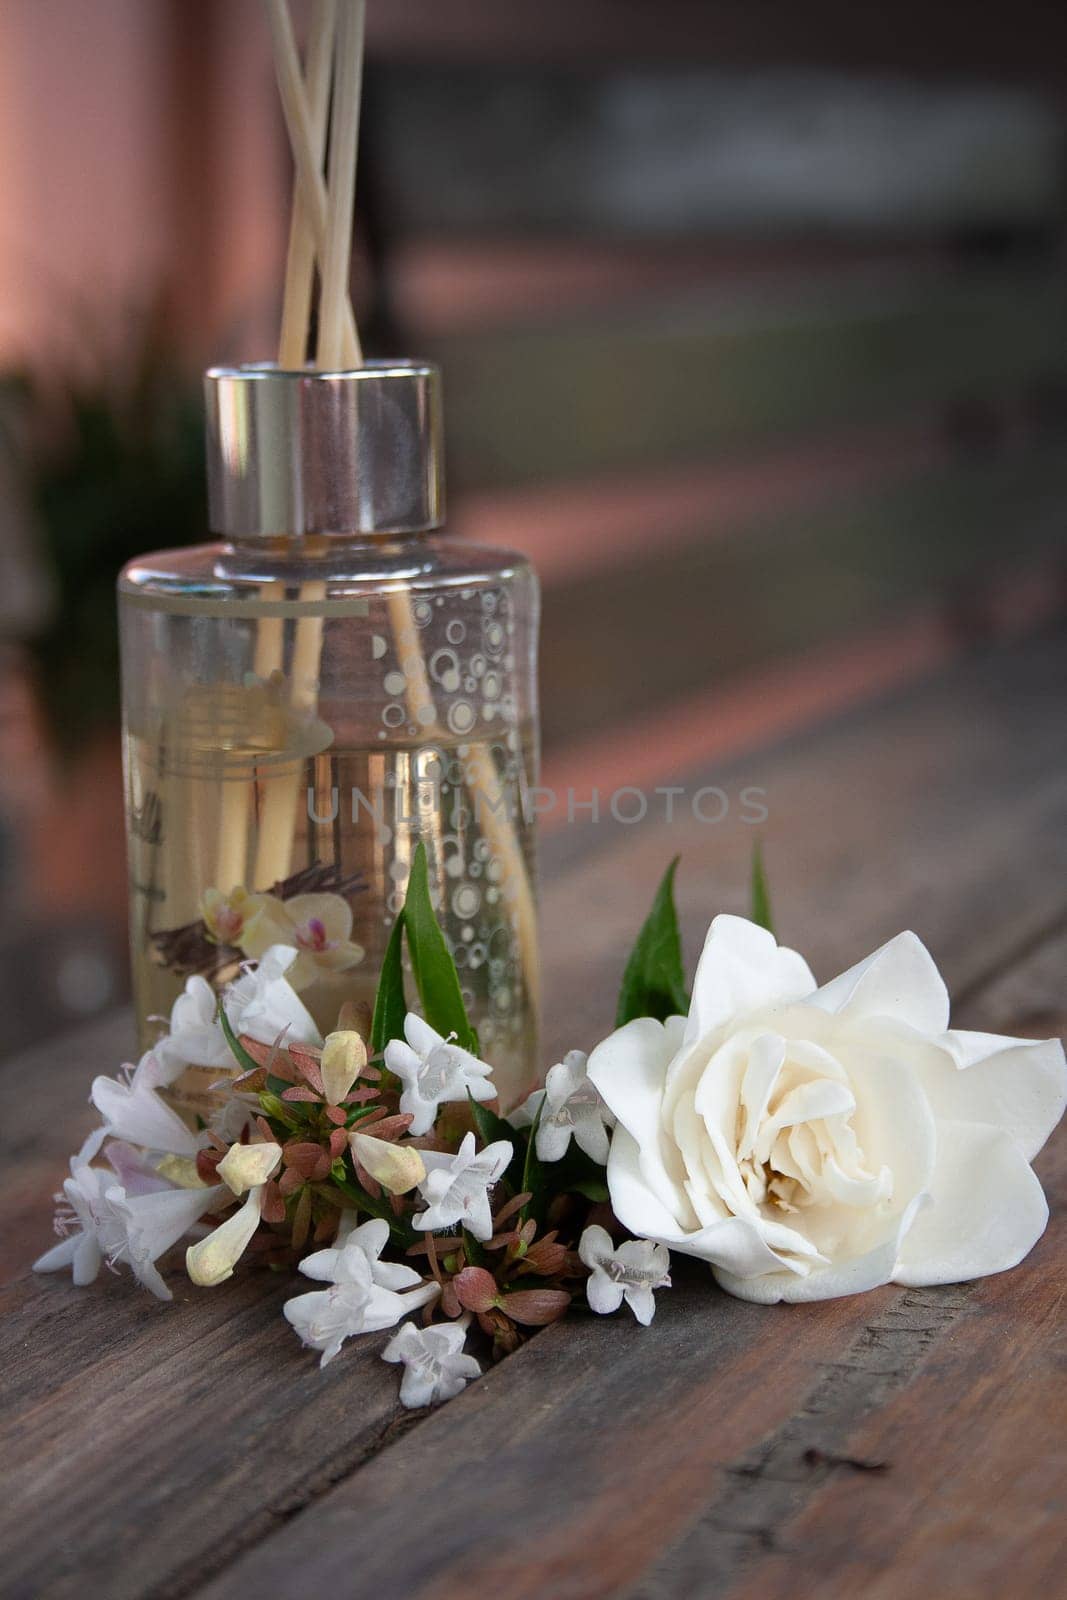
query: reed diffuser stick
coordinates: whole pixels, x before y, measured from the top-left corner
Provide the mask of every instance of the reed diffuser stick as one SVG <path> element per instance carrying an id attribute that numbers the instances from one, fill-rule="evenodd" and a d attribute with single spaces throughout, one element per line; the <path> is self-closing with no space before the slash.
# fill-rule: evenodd
<path id="1" fill-rule="evenodd" d="M 288 371 L 303 366 L 307 358 L 307 347 L 315 264 L 315 249 L 305 189 L 298 184 L 293 199 L 278 360 L 279 366 Z M 336 0 L 315 0 L 309 29 L 306 73 L 307 97 L 315 161 L 321 167 L 325 149 L 331 72 L 336 21 Z"/>
<path id="2" fill-rule="evenodd" d="M 322 269 L 322 284 L 316 365 L 327 370 L 340 365 L 344 357 L 344 312 L 349 303 L 349 278 L 362 79 L 365 0 L 342 0 L 338 21 L 334 76 L 334 91 L 329 158 L 328 214 Z M 356 364 L 363 364 L 360 353 Z"/>
<path id="3" fill-rule="evenodd" d="M 266 0 L 273 40 L 278 85 L 297 176 L 297 193 L 303 192 L 312 239 L 321 265 L 324 260 L 328 222 L 328 198 L 320 160 L 316 160 L 313 127 L 290 16 L 285 0 Z M 351 305 L 347 298 L 342 313 L 344 328 L 344 363 L 352 367 L 362 365 L 362 353 Z"/>
<path id="4" fill-rule="evenodd" d="M 302 161 L 320 172 L 325 152 L 332 70 L 339 30 L 337 0 L 317 0 L 312 16 L 307 53 L 306 97 L 288 11 L 283 2 L 274 37 L 279 84 L 285 81 L 296 98 L 295 115 L 312 142 Z M 278 361 L 283 370 L 302 366 L 306 362 L 316 250 L 311 212 L 313 201 L 299 178 L 294 193 Z M 263 787 L 253 878 L 254 886 L 265 889 L 289 876 L 303 779 L 301 771 L 276 777 Z M 290 704 L 297 709 L 313 712 L 317 704 L 323 625 L 321 617 L 302 616 L 295 625 L 290 676 Z M 255 669 L 262 678 L 283 667 L 283 619 L 261 619 Z M 300 587 L 300 600 L 314 602 L 325 598 L 325 584 L 311 580 Z M 336 316 L 338 342 L 341 350 L 352 348 L 342 309 Z M 269 5 L 273 23 L 278 8 Z M 356 41 L 361 59 L 362 41 Z"/>

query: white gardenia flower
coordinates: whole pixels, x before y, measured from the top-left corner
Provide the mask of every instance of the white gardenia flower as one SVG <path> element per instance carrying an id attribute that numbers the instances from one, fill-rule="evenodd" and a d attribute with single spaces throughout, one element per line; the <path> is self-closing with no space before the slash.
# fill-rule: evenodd
<path id="1" fill-rule="evenodd" d="M 818 989 L 804 960 L 760 928 L 735 916 L 714 920 L 699 964 L 689 1018 L 636 1019 L 614 1033 L 591 1053 L 589 1075 L 618 1119 L 609 1157 L 608 1182 L 615 1215 L 631 1231 L 710 1262 L 722 1287 L 744 1298 L 764 1302 L 814 1300 L 865 1290 L 890 1281 L 913 1286 L 962 1281 L 1011 1268 L 1027 1254 L 1046 1227 L 1048 1205 L 1029 1164 L 1059 1120 L 1067 1097 L 1067 1072 L 1062 1044 L 949 1030 L 948 993 L 931 957 L 915 934 L 903 933 L 826 986 Z"/>
<path id="2" fill-rule="evenodd" d="M 405 1368 L 400 1389 L 400 1400 L 405 1407 L 416 1409 L 446 1401 L 456 1396 L 465 1388 L 468 1381 L 481 1375 L 481 1368 L 475 1358 L 462 1352 L 467 1330 L 461 1322 L 454 1322 L 421 1328 L 409 1322 L 401 1327 L 382 1353 L 382 1358 L 388 1362 L 403 1363 Z"/>
<path id="3" fill-rule="evenodd" d="M 57 1228 L 67 1236 L 33 1263 L 34 1271 L 49 1272 L 72 1266 L 74 1284 L 82 1286 L 94 1281 L 105 1259 L 111 1266 L 127 1261 L 138 1280 L 161 1299 L 173 1298 L 154 1264 L 209 1211 L 218 1204 L 224 1192 L 221 1186 L 191 1189 L 160 1187 L 141 1194 L 130 1194 L 111 1172 L 90 1165 L 108 1132 L 105 1128 L 94 1132 L 71 1162 L 71 1174 L 64 1184 L 57 1217 Z"/>
<path id="4" fill-rule="evenodd" d="M 506 1170 L 513 1153 L 513 1145 L 507 1140 L 492 1143 L 476 1153 L 474 1133 L 467 1133 L 456 1155 L 424 1150 L 423 1158 L 427 1171 L 418 1187 L 429 1208 L 411 1219 L 415 1229 L 430 1232 L 442 1231 L 461 1223 L 477 1239 L 484 1241 L 492 1237 L 492 1218 L 488 1190 Z"/>
<path id="5" fill-rule="evenodd" d="M 157 1093 L 158 1086 L 169 1082 L 167 1069 L 151 1050 L 142 1057 L 136 1068 L 125 1068 L 120 1079 L 98 1076 L 93 1080 L 90 1099 L 116 1137 L 156 1152 L 184 1156 L 194 1156 L 204 1143 L 204 1136 L 193 1132 L 178 1114 Z"/>
<path id="6" fill-rule="evenodd" d="M 446 1040 L 415 1013 L 407 1013 L 404 1023 L 405 1040 L 390 1040 L 385 1047 L 385 1064 L 401 1081 L 404 1087 L 400 1100 L 400 1112 L 412 1115 L 411 1134 L 418 1136 L 431 1131 L 439 1103 L 466 1101 L 468 1093 L 477 1101 L 492 1100 L 496 1092 L 491 1081 L 492 1068 L 456 1044 L 452 1037 Z"/>
<path id="7" fill-rule="evenodd" d="M 599 1165 L 605 1165 L 608 1159 L 609 1141 L 608 1130 L 614 1119 L 587 1074 L 587 1054 L 579 1050 L 573 1050 L 547 1072 L 544 1089 L 534 1091 L 519 1109 L 508 1115 L 512 1125 L 532 1126 L 543 1103 L 535 1140 L 536 1153 L 542 1162 L 551 1163 L 561 1160 L 568 1150 L 572 1136 L 580 1149 Z"/>
<path id="8" fill-rule="evenodd" d="M 606 1230 L 594 1224 L 584 1230 L 579 1243 L 579 1257 L 591 1269 L 586 1289 L 589 1306 L 597 1314 L 609 1314 L 617 1310 L 624 1299 L 640 1323 L 647 1326 L 655 1314 L 654 1290 L 670 1286 L 669 1253 L 665 1246 L 646 1239 L 626 1241 L 616 1248 Z"/>
<path id="9" fill-rule="evenodd" d="M 301 1273 L 330 1284 L 330 1288 L 297 1296 L 286 1302 L 282 1312 L 306 1345 L 322 1352 L 320 1365 L 325 1366 L 338 1354 L 345 1338 L 394 1326 L 406 1315 L 437 1297 L 438 1284 L 422 1284 L 418 1272 L 402 1264 L 383 1262 L 378 1258 L 388 1239 L 388 1223 L 376 1219 L 339 1234 L 340 1245 L 313 1254 L 300 1263 Z"/>

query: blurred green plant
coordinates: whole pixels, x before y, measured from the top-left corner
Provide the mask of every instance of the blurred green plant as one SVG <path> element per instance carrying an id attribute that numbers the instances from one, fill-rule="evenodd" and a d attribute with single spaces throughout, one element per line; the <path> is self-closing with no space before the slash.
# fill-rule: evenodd
<path id="1" fill-rule="evenodd" d="M 72 380 L 58 391 L 53 383 L 23 374 L 9 375 L 4 384 L 14 425 L 9 445 L 21 455 L 40 557 L 52 584 L 52 601 L 46 620 L 26 641 L 44 710 L 59 753 L 73 753 L 97 731 L 115 726 L 119 713 L 119 668 L 115 580 L 124 563 L 142 552 L 192 543 L 207 537 L 200 390 L 178 363 L 158 319 L 144 319 L 135 346 L 120 369 L 104 368 L 102 376 Z"/>

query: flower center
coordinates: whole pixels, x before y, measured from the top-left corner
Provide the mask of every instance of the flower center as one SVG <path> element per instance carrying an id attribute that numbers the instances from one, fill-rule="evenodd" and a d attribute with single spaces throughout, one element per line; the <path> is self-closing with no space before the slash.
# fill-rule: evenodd
<path id="1" fill-rule="evenodd" d="M 321 953 L 332 947 L 328 939 L 325 926 L 320 918 L 311 918 L 306 924 L 297 927 L 295 933 L 295 942 L 300 949 L 314 953 Z"/>
<path id="2" fill-rule="evenodd" d="M 875 1173 L 868 1169 L 852 1123 L 857 1101 L 843 1073 L 823 1076 L 816 1061 L 790 1059 L 789 1054 L 774 1075 L 773 1086 L 763 1099 L 743 1093 L 737 1121 L 737 1167 L 751 1202 L 790 1214 L 806 1208 L 840 1204 L 865 1209 L 887 1198 L 893 1185 L 888 1168 Z"/>
<path id="3" fill-rule="evenodd" d="M 214 918 L 216 935 L 222 943 L 237 944 L 244 927 L 244 914 L 227 907 L 220 910 Z"/>

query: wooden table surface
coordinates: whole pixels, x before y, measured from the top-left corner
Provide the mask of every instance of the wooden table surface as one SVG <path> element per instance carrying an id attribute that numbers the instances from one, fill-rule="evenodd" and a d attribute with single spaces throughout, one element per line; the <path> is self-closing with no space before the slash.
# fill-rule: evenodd
<path id="1" fill-rule="evenodd" d="M 250 1271 L 213 1292 L 195 1291 L 176 1273 L 169 1307 L 107 1274 L 86 1291 L 23 1270 L 49 1239 L 50 1196 L 90 1118 L 85 1098 L 92 1073 L 113 1068 L 128 1048 L 128 1018 L 114 1017 L 0 1067 L 0 1123 L 10 1285 L 2 1294 L 1 1593 L 24 1600 L 63 1596 L 414 1600 L 500 1594 L 509 1599 L 631 1597 L 1011 1597 L 1062 1594 L 1065 1408 L 1062 1363 L 1067 1138 L 1056 1135 L 1036 1163 L 1054 1212 L 1047 1235 L 1019 1270 L 969 1285 L 922 1290 L 891 1288 L 828 1303 L 763 1309 L 724 1296 L 700 1267 L 675 1257 L 675 1288 L 660 1295 L 654 1325 L 578 1315 L 545 1331 L 440 1411 L 408 1414 L 397 1404 L 397 1372 L 378 1358 L 388 1334 L 356 1341 L 323 1373 L 279 1315 L 288 1285 Z M 924 937 L 947 975 L 960 1025 L 1043 1035 L 1064 1028 L 1067 927 L 1067 767 L 1064 737 L 1067 637 L 1019 641 L 694 781 L 720 784 L 735 801 L 728 821 L 588 825 L 558 833 L 545 844 L 546 1061 L 567 1046 L 589 1046 L 608 1028 L 621 961 L 668 856 L 681 850 L 680 897 L 689 958 L 716 910 L 744 910 L 751 829 L 738 820 L 736 798 L 747 783 L 766 789 L 765 842 L 780 932 L 826 978 L 907 925 Z"/>

